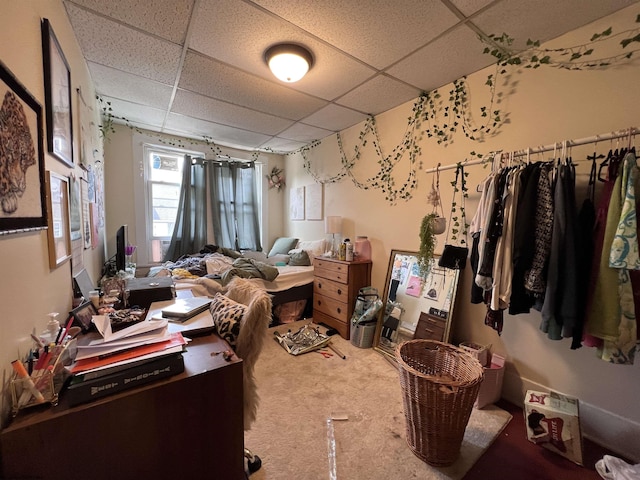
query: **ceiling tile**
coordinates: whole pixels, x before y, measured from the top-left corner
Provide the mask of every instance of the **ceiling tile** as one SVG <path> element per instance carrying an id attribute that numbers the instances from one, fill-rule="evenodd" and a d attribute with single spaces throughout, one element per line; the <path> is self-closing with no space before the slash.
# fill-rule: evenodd
<path id="1" fill-rule="evenodd" d="M 270 136 L 256 133 L 236 128 L 196 119 L 172 113 L 168 117 L 165 127 L 165 131 L 183 135 L 202 140 L 205 137 L 211 138 L 216 143 L 236 147 L 240 146 L 256 148 L 270 139 Z"/>
<path id="2" fill-rule="evenodd" d="M 256 110 L 296 120 L 304 117 L 326 104 L 326 102 L 240 71 L 195 53 L 189 53 L 186 58 L 179 86 L 181 88 L 243 106 L 252 107 Z"/>
<path id="3" fill-rule="evenodd" d="M 295 151 L 307 145 L 307 142 L 298 142 L 291 140 L 281 138 L 277 137 L 274 137 L 260 146 L 260 148 L 267 149 L 271 150 L 275 152 L 282 152 L 286 153 Z"/>
<path id="4" fill-rule="evenodd" d="M 280 133 L 279 137 L 307 143 L 324 138 L 334 133 L 328 130 L 298 122 L 296 124 Z"/>
<path id="5" fill-rule="evenodd" d="M 320 127 L 335 132 L 342 130 L 367 119 L 367 115 L 355 111 L 348 108 L 333 104 L 330 104 L 304 119 L 304 123 Z"/>
<path id="6" fill-rule="evenodd" d="M 243 128 L 270 135 L 275 135 L 292 125 L 293 121 L 284 119 L 220 101 L 190 92 L 178 89 L 172 108 L 173 113 L 192 116 L 201 119 L 225 125 Z"/>
<path id="7" fill-rule="evenodd" d="M 173 88 L 169 86 L 118 70 L 100 65 L 95 63 L 89 62 L 88 64 L 90 72 L 95 84 L 96 90 L 103 96 L 107 96 L 120 99 L 125 99 L 135 103 L 147 105 L 152 107 L 165 109 L 168 108 L 171 98 Z"/>
<path id="8" fill-rule="evenodd" d="M 67 2 L 67 10 L 77 38 L 87 60 L 164 83 L 173 85 L 178 71 L 178 65 L 181 54 L 181 46 L 144 34 L 139 31 L 88 12 Z"/>
<path id="9" fill-rule="evenodd" d="M 467 17 L 472 15 L 478 11 L 496 0 L 451 0 L 451 2 L 463 15 Z"/>
<path id="10" fill-rule="evenodd" d="M 143 124 L 157 128 L 161 128 L 163 124 L 165 116 L 165 111 L 161 109 L 156 109 L 143 105 L 121 100 L 120 99 L 104 96 L 103 101 L 111 103 L 111 106 L 116 116 L 124 118 L 125 122 L 120 121 L 116 123 Z"/>
<path id="11" fill-rule="evenodd" d="M 235 0 L 219 0 L 215 2 L 202 2 L 198 4 L 189 46 L 194 50 L 278 84 L 282 84 L 273 76 L 264 60 L 264 52 L 275 43 L 291 42 L 303 45 L 311 51 L 314 58 L 314 66 L 302 80 L 293 84 L 287 84 L 289 88 L 307 93 L 324 99 L 331 100 L 345 93 L 375 74 L 375 70 L 322 42 L 286 21 L 243 2 Z"/>
<path id="12" fill-rule="evenodd" d="M 498 3 L 475 17 L 473 21 L 484 33 L 500 35 L 505 32 L 514 39 L 513 48 L 524 49 L 528 39 L 544 42 L 588 23 L 597 18 L 610 14 L 635 2 L 635 0 L 616 0 L 602 1 L 566 0 L 561 1 L 555 0 L 510 0 Z"/>
<path id="13" fill-rule="evenodd" d="M 376 115 L 408 101 L 419 96 L 421 92 L 419 89 L 409 86 L 386 75 L 381 74 L 345 95 L 336 101 L 337 103 L 368 114 Z"/>
<path id="14" fill-rule="evenodd" d="M 388 73 L 420 88 L 424 91 L 430 91 L 480 69 L 495 62 L 495 58 L 483 53 L 485 46 L 478 38 L 475 32 L 463 24 L 456 28 L 429 45 L 420 50 L 390 69 Z"/>
<path id="15" fill-rule="evenodd" d="M 119 21 L 176 43 L 183 43 L 186 33 L 193 6 L 195 0 L 146 0 L 142 3 L 138 0 L 121 0 L 115 1 L 93 0 L 73 0 L 74 3 L 99 13 L 113 18 Z"/>
<path id="16" fill-rule="evenodd" d="M 365 2 L 337 0 L 308 0 L 293 2 L 289 0 L 255 0 L 255 2 L 290 22 L 299 26 L 321 39 L 379 69 L 383 69 L 396 62 L 413 51 L 418 46 L 422 46 L 458 22 L 457 17 L 439 1 L 409 0 L 369 0 Z"/>

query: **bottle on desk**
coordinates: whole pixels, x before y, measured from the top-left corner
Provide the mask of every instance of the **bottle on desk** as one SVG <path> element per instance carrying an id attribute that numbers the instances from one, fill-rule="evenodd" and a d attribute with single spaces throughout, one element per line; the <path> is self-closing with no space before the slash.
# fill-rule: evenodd
<path id="1" fill-rule="evenodd" d="M 351 240 L 347 238 L 346 240 L 345 238 L 345 256 L 344 260 L 349 261 L 351 261 L 350 262 L 354 260 L 354 245 L 349 241 Z"/>

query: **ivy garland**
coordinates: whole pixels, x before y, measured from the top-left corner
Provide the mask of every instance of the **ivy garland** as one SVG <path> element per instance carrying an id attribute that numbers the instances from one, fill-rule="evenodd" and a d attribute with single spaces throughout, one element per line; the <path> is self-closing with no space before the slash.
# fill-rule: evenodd
<path id="1" fill-rule="evenodd" d="M 156 132 L 144 131 L 131 123 L 127 118 L 115 115 L 114 116 L 110 101 L 105 100 L 100 96 L 96 94 L 96 98 L 100 106 L 102 113 L 102 123 L 98 126 L 101 136 L 106 140 L 110 134 L 115 133 L 114 125 L 116 120 L 120 120 L 126 126 L 140 134 L 150 135 Z M 223 154 L 220 146 L 216 144 L 212 137 L 203 135 L 201 140 L 196 140 L 179 137 L 173 137 L 168 135 L 157 136 L 157 141 L 162 144 L 177 148 L 186 149 L 193 146 L 207 146 L 216 158 L 227 158 L 231 159 L 231 156 Z M 257 161 L 261 151 L 252 152 L 251 161 Z"/>
<path id="2" fill-rule="evenodd" d="M 368 117 L 359 136 L 360 144 L 354 147 L 354 155 L 349 159 L 345 152 L 341 136 L 337 133 L 337 141 L 341 158 L 341 170 L 335 175 L 322 178 L 312 170 L 308 152 L 322 143 L 318 140 L 292 153 L 300 153 L 303 157 L 305 170 L 317 183 L 336 183 L 349 176 L 357 187 L 363 189 L 381 189 L 389 203 L 394 206 L 398 200 L 410 200 L 417 185 L 416 169 L 421 167 L 421 148 L 418 143 L 424 135 L 446 146 L 452 143 L 454 135 L 460 128 L 465 136 L 474 141 L 480 141 L 487 135 L 495 135 L 506 117 L 497 106 L 502 98 L 502 93 L 495 90 L 500 77 L 508 72 L 507 67 L 536 69 L 543 65 L 572 70 L 603 68 L 628 61 L 640 48 L 598 59 L 593 56 L 595 45 L 608 39 L 618 39 L 622 50 L 640 41 L 640 28 L 630 29 L 614 35 L 611 27 L 602 32 L 594 34 L 587 44 L 555 49 L 541 49 L 539 41 L 527 40 L 528 51 L 519 52 L 512 48 L 513 39 L 506 34 L 489 36 L 481 39 L 488 45 L 483 52 L 496 58 L 495 72 L 487 77 L 485 85 L 489 90 L 489 104 L 479 109 L 480 124 L 476 124 L 469 103 L 469 89 L 465 77 L 455 80 L 446 100 L 438 89 L 420 94 L 413 106 L 402 141 L 386 157 L 383 153 L 373 115 Z M 368 135 L 372 135 L 379 169 L 374 176 L 364 181 L 358 181 L 353 174 L 353 169 L 360 159 L 362 148 L 367 144 Z M 409 174 L 399 188 L 394 177 L 394 169 L 406 153 L 409 159 Z M 471 150 L 469 156 L 481 159 L 489 157 Z M 640 24 L 640 14 L 635 21 Z M 463 195 L 468 196 L 463 186 Z M 420 130 L 424 122 L 425 128 Z"/>

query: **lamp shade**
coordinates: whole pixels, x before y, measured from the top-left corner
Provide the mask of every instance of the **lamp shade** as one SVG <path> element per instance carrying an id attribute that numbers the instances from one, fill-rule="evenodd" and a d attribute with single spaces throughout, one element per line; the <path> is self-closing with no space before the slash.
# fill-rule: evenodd
<path id="1" fill-rule="evenodd" d="M 340 234 L 342 230 L 342 216 L 327 216 L 325 220 L 325 233 L 330 234 Z"/>
<path id="2" fill-rule="evenodd" d="M 282 81 L 289 83 L 297 82 L 304 77 L 313 64 L 313 58 L 310 52 L 305 48 L 299 45 L 291 44 L 278 44 L 271 47 L 265 51 L 265 60 L 273 74 Z"/>

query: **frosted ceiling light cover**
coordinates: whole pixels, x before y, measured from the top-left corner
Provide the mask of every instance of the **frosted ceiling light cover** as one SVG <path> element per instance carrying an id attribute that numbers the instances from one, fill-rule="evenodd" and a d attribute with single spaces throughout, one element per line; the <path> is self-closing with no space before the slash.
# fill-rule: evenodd
<path id="1" fill-rule="evenodd" d="M 269 48 L 265 53 L 265 58 L 269 67 L 274 75 L 280 80 L 284 82 L 291 83 L 296 82 L 303 78 L 313 64 L 312 57 L 309 51 L 302 47 L 297 45 L 280 44 Z"/>

